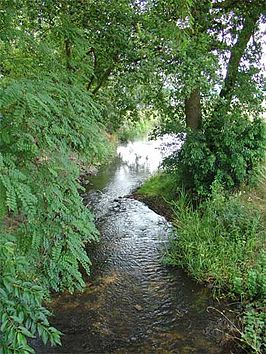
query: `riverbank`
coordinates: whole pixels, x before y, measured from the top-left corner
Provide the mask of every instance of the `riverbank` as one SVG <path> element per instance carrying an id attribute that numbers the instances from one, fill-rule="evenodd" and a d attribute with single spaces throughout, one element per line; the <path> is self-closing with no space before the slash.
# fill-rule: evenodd
<path id="1" fill-rule="evenodd" d="M 154 196 L 146 196 L 142 194 L 136 190 L 136 191 L 132 193 L 129 197 L 144 203 L 145 204 L 152 210 L 158 214 L 164 217 L 169 222 L 173 221 L 174 217 L 173 211 L 172 208 L 163 198 Z"/>
<path id="2" fill-rule="evenodd" d="M 213 289 L 216 297 L 231 299 L 238 304 L 237 314 L 241 319 L 240 323 L 235 329 L 235 337 L 242 347 L 254 353 L 262 353 L 265 349 L 265 291 L 266 287 L 265 280 L 265 229 L 265 181 L 255 190 L 244 190 L 236 196 L 224 197 L 218 190 L 212 199 L 204 203 L 196 211 L 185 195 L 177 191 L 169 176 L 160 174 L 148 181 L 137 191 L 133 193 L 133 197 L 146 203 L 149 207 L 172 221 L 176 229 L 175 236 L 170 240 L 168 253 L 165 259 L 169 265 L 182 267 L 195 279 L 206 284 Z"/>
<path id="3" fill-rule="evenodd" d="M 174 221 L 174 216 L 172 203 L 175 198 L 176 194 L 175 182 L 173 178 L 169 175 L 164 174 L 160 172 L 153 176 L 142 185 L 142 186 L 132 193 L 131 197 L 140 201 L 144 202 L 151 209 L 157 213 L 165 217 L 169 221 Z"/>

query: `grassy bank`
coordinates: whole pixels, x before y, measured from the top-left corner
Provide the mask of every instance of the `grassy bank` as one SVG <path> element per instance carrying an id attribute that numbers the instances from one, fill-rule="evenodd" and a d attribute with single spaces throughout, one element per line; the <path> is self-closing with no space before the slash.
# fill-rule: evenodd
<path id="1" fill-rule="evenodd" d="M 192 204 L 188 196 L 181 192 L 177 192 L 174 177 L 161 173 L 145 183 L 139 192 L 144 198 L 158 196 L 167 203 L 172 202 L 173 221 L 176 231 L 169 243 L 169 250 L 166 261 L 173 266 L 180 266 L 185 269 L 197 280 L 201 282 L 206 282 L 212 285 L 216 295 L 225 296 L 241 303 L 241 309 L 242 327 L 238 329 L 240 343 L 252 353 L 262 353 L 266 349 L 265 334 L 266 315 L 265 310 L 266 278 L 266 263 L 265 240 L 266 220 L 265 181 L 255 190 L 244 190 L 240 193 L 229 196 L 224 195 L 218 185 L 213 188 L 212 196 L 196 208 Z"/>

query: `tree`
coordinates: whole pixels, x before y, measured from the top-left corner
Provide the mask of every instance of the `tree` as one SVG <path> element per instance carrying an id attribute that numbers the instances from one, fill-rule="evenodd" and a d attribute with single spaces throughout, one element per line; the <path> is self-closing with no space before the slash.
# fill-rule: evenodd
<path id="1" fill-rule="evenodd" d="M 146 31 L 151 21 L 147 16 L 150 9 L 144 10 L 143 3 L 123 0 L 118 2 L 87 0 L 83 1 L 19 0 L 15 2 L 1 1 L 0 31 L 1 67 L 0 98 L 0 222 L 1 226 L 0 253 L 1 266 L 0 271 L 0 317 L 1 325 L 0 344 L 4 353 L 33 352 L 26 340 L 39 335 L 45 343 L 49 340 L 53 345 L 60 343 L 60 333 L 48 323 L 50 312 L 42 305 L 49 300 L 51 291 L 73 291 L 85 287 L 81 269 L 89 275 L 91 263 L 86 250 L 87 243 L 97 240 L 98 236 L 90 210 L 83 205 L 79 192 L 83 188 L 79 183 L 80 164 L 98 163 L 108 156 L 108 143 L 105 136 L 105 128 L 112 130 L 120 124 L 119 118 L 114 119 L 115 113 L 133 111 L 144 95 L 135 88 L 148 83 L 153 73 L 153 57 L 148 61 L 148 54 L 153 50 L 151 38 L 156 41 L 159 36 Z M 113 115 L 105 114 L 112 107 Z M 133 99 L 127 102 L 131 91 Z"/>
<path id="2" fill-rule="evenodd" d="M 84 86 L 82 67 L 80 75 L 72 71 L 73 62 L 77 63 L 84 52 L 85 36 L 81 36 L 78 27 L 68 26 L 69 22 L 63 17 L 56 17 L 50 8 L 52 2 L 19 1 L 15 2 L 1 2 L 2 9 L 0 40 L 1 56 L 0 115 L 0 221 L 1 227 L 0 250 L 0 319 L 1 323 L 0 346 L 3 353 L 28 353 L 33 351 L 27 343 L 27 339 L 39 335 L 45 343 L 49 340 L 53 346 L 60 343 L 60 332 L 50 326 L 48 319 L 51 313 L 43 306 L 44 301 L 49 301 L 51 291 L 72 291 L 85 287 L 81 268 L 89 275 L 91 263 L 86 250 L 87 243 L 97 240 L 98 236 L 91 213 L 83 204 L 79 193 L 82 188 L 79 183 L 80 164 L 97 163 L 107 156 L 108 147 L 100 117 L 101 112 L 98 104 L 93 101 Z M 68 60 L 68 49 L 65 38 L 71 38 L 75 46 L 75 55 L 73 61 Z"/>
<path id="3" fill-rule="evenodd" d="M 191 9 L 193 21 L 179 19 L 175 24 L 186 32 L 177 45 L 173 40 L 168 42 L 168 53 L 162 57 L 162 70 L 165 74 L 162 78 L 163 96 L 171 105 L 168 111 L 172 110 L 172 116 L 184 116 L 187 128 L 200 129 L 206 111 L 214 108 L 213 101 L 227 101 L 228 105 L 239 100 L 248 105 L 254 103 L 253 96 L 262 96 L 257 92 L 261 90 L 261 76 L 259 72 L 261 52 L 260 24 L 265 20 L 264 5 L 262 1 L 208 1 L 194 2 Z M 250 111 L 250 114 L 254 110 L 254 104 Z M 246 90 L 240 89 L 241 84 Z M 258 99 L 257 108 L 260 103 Z"/>
<path id="4" fill-rule="evenodd" d="M 49 311 L 43 307 L 44 300 L 49 300 L 51 291 L 73 291 L 84 286 L 81 270 L 90 271 L 90 261 L 85 245 L 97 239 L 98 235 L 90 212 L 83 204 L 79 192 L 81 187 L 78 180 L 81 164 L 102 162 L 108 155 L 108 144 L 105 132 L 117 129 L 125 119 L 135 119 L 139 109 L 148 107 L 161 112 L 166 130 L 177 130 L 177 121 L 196 131 L 201 129 L 202 137 L 208 149 L 217 143 L 205 129 L 207 121 L 209 130 L 216 131 L 228 121 L 235 127 L 236 120 L 255 116 L 260 109 L 259 103 L 262 99 L 260 78 L 258 68 L 259 50 L 258 26 L 262 18 L 263 3 L 259 1 L 205 1 L 198 3 L 188 0 L 123 0 L 119 1 L 97 0 L 67 1 L 19 0 L 14 2 L 5 0 L 1 2 L 0 31 L 1 70 L 0 95 L 0 209 L 1 236 L 0 243 L 0 292 L 1 344 L 5 353 L 32 352 L 26 340 L 39 334 L 44 342 L 59 343 L 59 332 L 49 325 Z M 242 133 L 249 134 L 247 142 L 262 135 L 260 129 L 254 136 L 254 130 L 242 128 Z M 219 61 L 228 65 L 224 81 L 219 70 Z M 252 160 L 249 155 L 243 164 L 247 172 L 253 168 Z M 219 161 L 210 154 L 212 163 L 219 167 Z M 260 155 L 254 154 L 254 159 L 260 161 Z M 195 143 L 194 134 L 189 141 Z"/>
<path id="5" fill-rule="evenodd" d="M 259 118 L 262 112 L 263 92 L 263 84 L 260 59 L 262 54 L 260 30 L 260 23 L 266 20 L 262 1 L 238 1 L 206 1 L 194 3 L 191 9 L 194 22 L 184 21 L 176 24 L 187 30 L 178 47 L 170 42 L 168 54 L 164 58 L 162 66 L 165 70 L 162 94 L 162 103 L 158 102 L 157 106 L 167 110 L 168 116 L 163 124 L 163 132 L 167 131 L 178 132 L 184 129 L 184 125 L 188 128 L 186 140 L 180 152 L 166 161 L 167 166 L 177 174 L 186 188 L 194 193 L 205 196 L 210 192 L 212 183 L 217 180 L 227 189 L 231 190 L 237 188 L 244 182 L 250 182 L 258 169 L 264 157 L 265 141 L 265 134 L 264 125 Z"/>

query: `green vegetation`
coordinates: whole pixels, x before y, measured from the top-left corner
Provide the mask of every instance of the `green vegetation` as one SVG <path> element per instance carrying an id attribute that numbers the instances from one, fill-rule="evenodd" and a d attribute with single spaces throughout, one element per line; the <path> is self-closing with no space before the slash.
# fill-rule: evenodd
<path id="1" fill-rule="evenodd" d="M 117 132 L 117 137 L 118 135 L 119 140 L 124 142 L 138 138 L 144 137 L 148 135 L 152 130 L 154 128 L 157 121 L 155 115 L 148 111 L 149 112 L 139 112 L 139 116 L 137 120 L 125 120 L 123 124 L 119 129 Z"/>
<path id="2" fill-rule="evenodd" d="M 265 235 L 266 224 L 262 222 L 262 215 L 256 211 L 251 203 L 244 203 L 240 196 L 224 196 L 221 192 L 213 190 L 211 198 L 201 204 L 196 210 L 182 197 L 174 204 L 175 215 L 176 237 L 172 240 L 168 257 L 168 263 L 186 268 L 195 279 L 212 283 L 215 289 L 229 292 L 230 296 L 241 300 L 246 307 L 244 318 L 245 326 L 240 337 L 256 352 L 263 352 L 266 344 L 264 334 L 266 316 L 263 310 L 266 292 L 266 264 Z"/>
<path id="3" fill-rule="evenodd" d="M 261 42 L 255 41 L 252 45 L 251 36 L 257 32 L 260 21 L 265 21 L 265 12 L 260 1 L 241 2 L 235 3 L 229 0 L 218 2 L 207 1 L 192 3 L 191 12 L 194 20 L 190 25 L 182 23 L 189 28 L 187 38 L 172 51 L 176 54 L 171 57 L 167 71 L 168 84 L 161 94 L 161 100 L 157 103 L 163 110 L 160 127 L 156 131 L 157 136 L 166 133 L 187 133 L 182 148 L 164 161 L 165 173 L 154 177 L 143 186 L 140 191 L 145 196 L 163 197 L 168 203 L 172 200 L 176 233 L 170 244 L 167 259 L 170 264 L 184 267 L 197 281 L 211 282 L 215 290 L 239 300 L 243 306 L 243 328 L 239 331 L 243 342 L 252 352 L 261 353 L 265 351 L 265 294 L 266 290 L 265 277 L 266 260 L 265 251 L 265 203 L 262 198 L 254 200 L 252 193 L 250 199 L 242 197 L 247 186 L 258 183 L 265 154 L 265 124 L 262 119 L 263 103 L 263 81 L 260 70 L 260 53 L 257 57 L 254 50 L 261 51 Z M 218 69 L 221 60 L 224 64 L 225 77 Z M 222 61 L 223 55 L 228 56 L 229 60 Z M 179 90 L 175 90 L 177 81 Z M 226 28 L 227 36 L 223 35 Z"/>
<path id="4" fill-rule="evenodd" d="M 203 123 L 203 128 L 199 131 L 189 133 L 187 138 L 180 151 L 166 159 L 164 163 L 166 169 L 176 176 L 177 183 L 183 186 L 184 189 L 197 196 L 203 198 L 209 195 L 211 191 L 211 187 L 214 181 L 219 182 L 228 191 L 233 191 L 237 189 L 244 183 L 253 183 L 258 179 L 265 154 L 266 133 L 265 124 L 262 120 L 255 117 L 253 121 L 240 111 L 235 109 L 233 113 L 220 112 L 221 116 L 215 116 Z"/>
<path id="5" fill-rule="evenodd" d="M 177 195 L 177 188 L 175 176 L 168 174 L 164 173 L 160 173 L 153 176 L 138 189 L 138 193 L 146 197 L 159 197 L 163 199 L 167 202 L 168 202 L 172 201 L 174 196 Z"/>
<path id="6" fill-rule="evenodd" d="M 51 292 L 81 290 L 85 285 L 82 274 L 89 274 L 91 264 L 86 249 L 87 243 L 98 240 L 98 232 L 95 227 L 92 214 L 83 204 L 80 194 L 82 188 L 78 182 L 80 167 L 90 164 L 97 164 L 108 158 L 110 150 L 105 131 L 106 127 L 103 122 L 104 107 L 88 91 L 85 84 L 92 67 L 84 56 L 88 49 L 88 34 L 81 26 L 79 13 L 70 11 L 73 5 L 78 12 L 75 2 L 59 2 L 54 7 L 54 2 L 32 1 L 1 2 L 0 38 L 1 58 L 0 107 L 0 222 L 1 227 L 0 248 L 0 323 L 1 327 L 0 342 L 1 353 L 29 353 L 34 351 L 28 344 L 28 340 L 39 335 L 44 343 L 60 344 L 60 332 L 50 326 L 48 319 L 51 314 L 44 306 L 49 301 Z M 92 90 L 99 89 L 96 77 Z"/>
<path id="7" fill-rule="evenodd" d="M 245 301 L 261 299 L 263 284 L 257 270 L 264 265 L 265 259 L 257 251 L 261 245 L 262 232 L 259 225 L 259 218 L 235 197 L 225 200 L 222 194 L 211 195 L 214 183 L 222 184 L 227 191 L 238 190 L 243 182 L 248 183 L 258 172 L 265 150 L 265 130 L 260 118 L 264 96 L 260 61 L 262 53 L 260 26 L 265 20 L 264 2 L 260 0 L 240 1 L 149 0 L 145 1 L 125 0 L 115 1 L 99 0 L 69 1 L 35 0 L 2 0 L 0 7 L 0 167 L 0 346 L 3 353 L 33 353 L 27 341 L 39 335 L 44 342 L 60 343 L 60 333 L 48 323 L 50 313 L 45 307 L 54 291 L 74 291 L 84 287 L 83 273 L 89 274 L 91 264 L 86 249 L 87 243 L 99 239 L 91 213 L 83 204 L 80 195 L 82 188 L 78 182 L 81 167 L 100 163 L 108 158 L 110 150 L 108 134 L 118 133 L 122 139 L 129 139 L 147 129 L 150 124 L 140 112 L 155 112 L 158 117 L 157 133 L 186 132 L 186 140 L 180 153 L 167 160 L 168 174 L 162 182 L 155 177 L 152 181 L 152 192 L 171 200 L 171 194 L 182 188 L 189 197 L 200 204 L 195 212 L 188 204 L 177 204 L 178 218 L 191 220 L 188 230 L 183 226 L 184 238 L 181 249 L 171 254 L 171 259 L 184 266 L 190 264 L 195 276 L 203 280 L 203 272 L 223 288 L 227 288 Z M 245 316 L 246 325 L 243 336 L 256 351 L 261 345 L 262 312 L 256 304 Z M 218 272 L 222 262 L 220 258 L 210 264 L 210 252 L 217 254 L 225 249 L 228 262 L 226 270 Z M 192 251 L 198 242 L 206 246 L 206 258 Z M 190 250 L 189 235 L 193 230 L 195 244 Z M 261 221 L 265 214 L 258 202 Z M 189 261 L 185 254 L 190 252 L 194 255 Z M 202 232 L 196 234 L 196 224 Z M 233 248 L 238 257 L 233 257 Z"/>
<path id="8" fill-rule="evenodd" d="M 59 342 L 59 332 L 50 326 L 47 317 L 49 313 L 43 306 L 43 301 L 48 298 L 50 290 L 59 291 L 81 289 L 84 285 L 81 273 L 81 266 L 89 273 L 90 261 L 85 249 L 86 243 L 97 239 L 98 233 L 94 225 L 91 213 L 83 204 L 78 192 L 81 188 L 78 182 L 79 170 L 74 158 L 84 163 L 97 161 L 107 155 L 107 144 L 97 119 L 98 111 L 96 106 L 83 92 L 78 83 L 73 87 L 66 82 L 54 83 L 53 79 L 43 74 L 42 78 L 8 80 L 1 88 L 0 93 L 2 118 L 0 125 L 0 163 L 1 215 L 1 239 L 0 243 L 1 265 L 0 271 L 1 275 L 0 285 L 1 289 L 0 309 L 2 334 L 1 343 L 4 353 L 25 352 L 31 351 L 26 341 L 26 337 L 33 338 L 38 332 L 45 343 L 49 339 L 53 345 Z"/>
<path id="9" fill-rule="evenodd" d="M 168 253 L 165 257 L 165 261 L 172 266 L 180 266 L 186 270 L 198 281 L 212 284 L 215 295 L 225 295 L 241 302 L 243 307 L 242 320 L 243 328 L 238 329 L 241 343 L 247 346 L 255 353 L 262 353 L 265 349 L 265 325 L 266 317 L 265 313 L 266 277 L 266 251 L 265 246 L 266 232 L 266 218 L 265 199 L 262 198 L 265 193 L 265 183 L 261 183 L 256 190 L 243 190 L 238 193 L 230 195 L 222 190 L 218 181 L 213 184 L 211 194 L 208 198 L 195 206 L 190 195 L 180 189 L 178 193 L 176 181 L 171 175 L 165 173 L 154 176 L 137 191 L 145 197 L 150 196 L 163 198 L 167 203 L 171 202 L 173 213 L 172 219 L 176 232 L 170 240 Z"/>
<path id="10" fill-rule="evenodd" d="M 179 200 L 174 206 L 177 233 L 177 237 L 173 241 L 169 255 L 169 260 L 174 263 L 183 266 L 185 265 L 188 270 L 196 279 L 201 281 L 207 279 L 214 282 L 214 286 L 221 289 L 228 288 L 237 295 L 244 299 L 246 295 L 251 298 L 262 297 L 266 289 L 265 276 L 262 271 L 262 267 L 265 262 L 265 254 L 263 248 L 263 244 L 265 236 L 265 225 L 262 224 L 259 213 L 253 210 L 252 206 L 243 203 L 239 196 L 231 196 L 225 197 L 221 192 L 213 191 L 212 197 L 204 202 L 195 210 L 182 195 Z"/>

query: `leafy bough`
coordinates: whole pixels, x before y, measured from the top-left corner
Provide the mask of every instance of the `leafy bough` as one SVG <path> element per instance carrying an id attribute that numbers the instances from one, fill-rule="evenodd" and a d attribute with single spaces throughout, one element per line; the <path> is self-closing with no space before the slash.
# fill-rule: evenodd
<path id="1" fill-rule="evenodd" d="M 91 212 L 83 204 L 79 193 L 82 188 L 78 183 L 79 169 L 76 161 L 93 163 L 107 154 L 107 144 L 98 119 L 101 112 L 79 84 L 71 85 L 64 81 L 56 82 L 49 76 L 40 79 L 10 81 L 0 89 L 0 111 L 2 117 L 0 123 L 0 221 L 1 227 L 0 250 L 0 342 L 2 353 L 29 353 L 34 351 L 28 344 L 28 339 L 40 336 L 44 343 L 49 342 L 53 345 L 60 344 L 60 332 L 49 324 L 48 317 L 52 314 L 43 306 L 49 299 L 51 290 L 56 291 L 83 289 L 84 283 L 81 272 L 82 267 L 89 274 L 91 264 L 86 249 L 86 244 L 98 239 L 98 235 Z"/>

